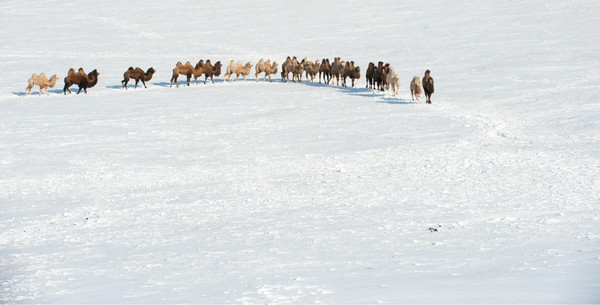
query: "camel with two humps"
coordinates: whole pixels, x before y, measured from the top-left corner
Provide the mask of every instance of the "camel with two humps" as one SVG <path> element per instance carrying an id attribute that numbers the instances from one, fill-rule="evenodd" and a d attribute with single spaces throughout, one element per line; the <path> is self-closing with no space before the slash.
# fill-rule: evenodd
<path id="1" fill-rule="evenodd" d="M 293 74 L 298 72 L 297 70 L 299 65 L 300 65 L 296 57 L 291 58 L 288 56 L 286 60 L 282 65 L 282 69 L 281 76 L 282 81 L 286 81 L 289 80 L 289 73 Z"/>
<path id="2" fill-rule="evenodd" d="M 252 66 L 251 62 L 247 62 L 244 66 L 241 61 L 236 62 L 232 59 L 226 70 L 226 73 L 224 74 L 224 78 L 227 77 L 227 78 L 231 83 L 231 75 L 235 73 L 236 75 L 235 81 L 236 80 L 237 81 L 240 75 L 242 76 L 245 81 L 245 77 L 250 74 Z"/>
<path id="3" fill-rule="evenodd" d="M 176 66 L 173 70 L 172 78 L 171 78 L 170 82 L 170 86 L 171 88 L 174 82 L 177 88 L 178 87 L 178 79 L 179 75 L 185 75 L 187 79 L 187 87 L 188 85 L 189 87 L 191 78 L 195 71 L 195 67 L 188 61 L 184 64 L 180 63 L 182 62 L 177 62 Z"/>
<path id="4" fill-rule="evenodd" d="M 270 59 L 267 59 L 267 61 L 265 61 L 261 58 L 259 62 L 256 64 L 255 68 L 256 74 L 255 72 L 256 82 L 260 81 L 258 75 L 261 73 L 265 73 L 265 75 L 262 81 L 266 81 L 266 79 L 268 76 L 271 83 L 271 74 L 276 74 L 278 69 L 278 65 L 276 60 L 275 60 L 271 66 Z"/>
<path id="5" fill-rule="evenodd" d="M 350 78 L 352 82 L 352 87 L 354 87 L 354 84 L 356 79 L 360 79 L 360 67 L 356 66 L 355 68 L 354 64 L 354 61 L 349 61 L 351 62 L 346 62 L 346 63 L 342 72 L 342 85 L 347 88 L 346 82 L 346 78 Z"/>
<path id="6" fill-rule="evenodd" d="M 305 73 L 306 79 L 311 81 L 312 82 L 315 78 L 319 72 L 319 71 L 321 63 L 318 59 L 314 64 L 312 61 L 306 60 L 306 57 L 303 61 L 303 66 Z"/>
<path id="7" fill-rule="evenodd" d="M 66 91 L 69 91 L 69 93 L 72 93 L 70 89 L 69 89 L 72 85 L 77 84 L 79 88 L 77 95 L 81 92 L 82 88 L 87 95 L 87 89 L 94 87 L 97 83 L 99 74 L 96 69 L 95 69 L 87 75 L 82 67 L 76 73 L 73 68 L 69 68 L 68 75 L 64 79 L 65 85 L 63 89 L 64 94 L 66 95 Z"/>
<path id="8" fill-rule="evenodd" d="M 49 95 L 48 88 L 48 87 L 52 88 L 55 86 L 58 79 L 58 76 L 55 74 L 49 79 L 46 77 L 44 72 L 43 72 L 38 75 L 34 72 L 31 77 L 28 81 L 28 85 L 26 88 L 26 95 L 31 93 L 32 90 L 35 85 L 38 85 L 40 88 L 39 94 L 41 97 L 42 91 L 44 89 L 46 90 L 46 94 Z"/>
<path id="9" fill-rule="evenodd" d="M 323 81 L 328 85 L 331 77 L 331 66 L 328 58 L 323 58 L 319 67 L 319 83 L 321 83 L 321 77 L 323 74 Z"/>
<path id="10" fill-rule="evenodd" d="M 147 88 L 145 82 L 151 80 L 153 75 L 155 71 L 153 67 L 150 67 L 145 73 L 140 67 L 132 68 L 134 67 L 129 67 L 129 68 L 124 74 L 124 79 L 122 83 L 123 88 L 127 89 L 127 86 L 130 79 L 134 79 L 135 80 L 135 84 L 134 88 L 137 88 L 138 83 L 141 81 L 145 88 Z"/>
<path id="11" fill-rule="evenodd" d="M 336 57 L 335 56 L 334 61 L 331 65 L 331 79 L 335 78 L 336 82 L 336 86 L 340 86 L 340 80 L 342 79 L 343 71 L 345 66 L 345 62 L 341 61 L 341 57 Z"/>
<path id="12" fill-rule="evenodd" d="M 213 66 L 210 60 L 209 58 L 203 66 L 203 72 L 205 76 L 205 79 L 204 84 L 206 84 L 207 79 L 210 77 L 213 84 L 214 84 L 214 77 L 216 76 L 220 76 L 221 72 L 222 65 L 220 61 L 217 61 Z"/>

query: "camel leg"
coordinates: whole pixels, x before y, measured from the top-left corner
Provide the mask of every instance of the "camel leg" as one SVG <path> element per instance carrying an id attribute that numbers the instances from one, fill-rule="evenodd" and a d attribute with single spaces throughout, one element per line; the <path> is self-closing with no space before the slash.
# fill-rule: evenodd
<path id="1" fill-rule="evenodd" d="M 26 88 L 26 95 L 29 94 L 31 94 L 32 89 L 34 85 L 33 84 L 31 80 L 31 78 L 28 82 L 28 86 Z"/>
<path id="2" fill-rule="evenodd" d="M 187 86 L 190 86 L 191 75 L 188 74 L 187 77 Z"/>
<path id="3" fill-rule="evenodd" d="M 173 75 L 170 81 L 170 86 L 171 88 L 174 81 L 177 87 L 178 87 L 177 81 L 178 75 L 174 74 Z"/>
<path id="4" fill-rule="evenodd" d="M 141 80 L 145 88 L 147 88 L 147 87 L 144 80 L 143 79 Z"/>
<path id="5" fill-rule="evenodd" d="M 135 84 L 134 88 L 136 89 L 139 82 L 139 80 L 137 79 L 135 79 Z"/>

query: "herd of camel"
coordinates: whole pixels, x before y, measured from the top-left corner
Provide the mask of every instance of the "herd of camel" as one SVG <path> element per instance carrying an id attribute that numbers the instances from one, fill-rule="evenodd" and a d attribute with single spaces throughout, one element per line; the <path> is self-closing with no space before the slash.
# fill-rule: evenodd
<path id="1" fill-rule="evenodd" d="M 355 66 L 354 61 L 344 61 L 339 57 L 335 57 L 332 63 L 326 58 L 313 62 L 305 58 L 299 62 L 295 56 L 288 57 L 281 66 L 281 80 L 285 82 L 290 80 L 289 75 L 292 74 L 292 81 L 297 82 L 302 81 L 303 73 L 307 80 L 314 81 L 317 75 L 324 83 L 347 86 L 346 79 L 350 79 L 353 88 L 356 80 L 360 78 L 360 66 Z M 370 62 L 366 72 L 366 88 L 383 91 L 390 90 L 395 97 L 398 93 L 400 82 L 396 69 L 380 61 L 376 64 Z M 201 60 L 194 66 L 189 61 L 184 64 L 178 62 L 173 70 L 170 86 L 174 84 L 178 87 L 177 79 L 181 75 L 186 75 L 188 87 L 193 76 L 196 83 L 198 77 L 205 76 L 204 83 L 205 85 L 209 77 L 214 84 L 214 77 L 220 76 L 222 65 L 219 60 L 213 65 L 210 60 Z M 76 72 L 72 67 L 64 79 L 63 93 L 71 92 L 69 88 L 74 85 L 79 85 L 78 95 L 83 89 L 86 94 L 88 89 L 95 86 L 100 73 L 95 69 L 88 74 L 81 68 Z M 431 95 L 434 91 L 434 82 L 428 69 L 422 79 L 417 76 L 412 77 L 410 88 L 412 100 L 419 101 L 420 95 L 424 92 L 426 99 L 426 103 L 431 103 Z M 146 82 L 151 80 L 155 71 L 153 67 L 149 68 L 146 72 L 140 68 L 130 67 L 124 74 L 124 78 L 121 82 L 123 88 L 127 89 L 129 80 L 135 80 L 135 89 L 140 81 L 146 88 Z M 56 74 L 49 79 L 42 73 L 38 75 L 34 73 L 28 81 L 28 85 L 26 89 L 26 94 L 30 94 L 35 84 L 40 87 L 40 96 L 44 88 L 48 94 L 48 88 L 54 88 L 58 79 Z M 244 65 L 241 61 L 236 62 L 232 59 L 223 77 L 231 82 L 231 76 L 235 73 L 235 80 L 242 76 L 244 81 L 251 72 L 253 65 L 249 62 Z M 278 62 L 261 59 L 255 67 L 255 81 L 259 82 L 259 74 L 264 73 L 263 82 L 268 77 L 271 82 L 271 74 L 278 74 Z"/>

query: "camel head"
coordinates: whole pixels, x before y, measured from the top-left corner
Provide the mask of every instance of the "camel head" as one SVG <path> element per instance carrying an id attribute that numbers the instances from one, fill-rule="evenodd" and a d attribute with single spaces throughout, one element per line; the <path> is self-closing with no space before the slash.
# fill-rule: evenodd
<path id="1" fill-rule="evenodd" d="M 58 77 L 55 73 L 49 80 L 49 83 L 48 84 L 50 88 L 53 88 L 55 86 L 58 79 Z"/>

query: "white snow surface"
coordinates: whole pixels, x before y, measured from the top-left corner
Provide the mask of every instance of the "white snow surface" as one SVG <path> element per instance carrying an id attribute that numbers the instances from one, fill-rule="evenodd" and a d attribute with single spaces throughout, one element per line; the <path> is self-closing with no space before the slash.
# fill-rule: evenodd
<path id="1" fill-rule="evenodd" d="M 0 1 L 0 303 L 10 303 L 599 303 L 600 295 L 600 2 L 595 0 L 567 1 L 160 1 L 47 1 Z M 231 59 L 255 62 L 262 58 L 283 62 L 287 56 L 352 60 L 361 67 L 361 78 L 354 89 L 311 82 L 281 83 L 277 73 L 272 82 L 255 82 L 254 73 L 246 81 L 209 83 L 169 88 L 171 72 L 177 61 L 220 60 L 225 68 Z M 363 88 L 368 62 L 385 61 L 395 67 L 401 78 L 400 98 Z M 99 83 L 86 94 L 62 95 L 63 78 L 70 67 L 99 70 Z M 437 86 L 430 105 L 411 101 L 408 85 L 413 75 L 421 76 L 429 68 Z M 27 79 L 34 73 L 59 74 L 60 80 L 49 96 L 24 96 Z M 157 69 L 147 88 L 120 89 L 122 74 L 130 65 Z"/>

